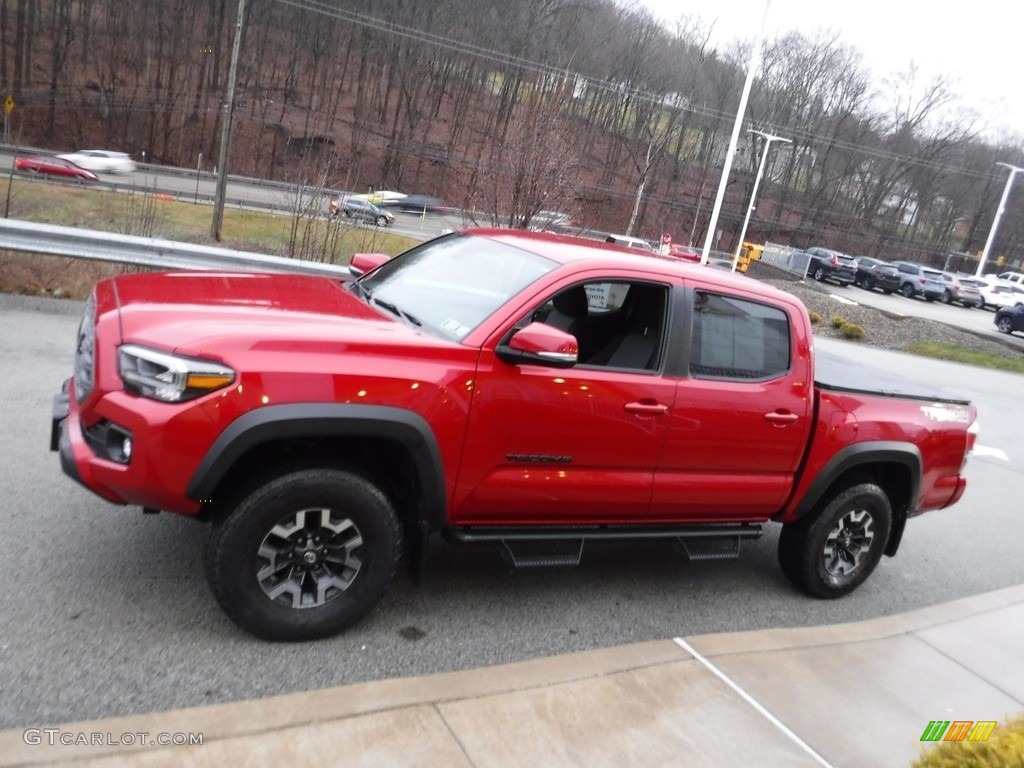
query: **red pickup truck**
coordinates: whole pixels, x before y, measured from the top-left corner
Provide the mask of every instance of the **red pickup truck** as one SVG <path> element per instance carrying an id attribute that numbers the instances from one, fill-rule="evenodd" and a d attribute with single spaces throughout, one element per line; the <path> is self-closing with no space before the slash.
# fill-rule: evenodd
<path id="1" fill-rule="evenodd" d="M 135 274 L 98 283 L 85 308 L 71 377 L 54 401 L 52 446 L 66 474 L 109 501 L 192 516 L 211 523 L 205 563 L 212 594 L 237 625 L 265 639 L 302 640 L 335 634 L 374 608 L 403 559 L 419 574 L 428 537 L 440 533 L 452 542 L 492 542 L 518 566 L 578 563 L 588 540 L 669 540 L 691 559 L 736 557 L 742 540 L 757 537 L 770 522 L 782 524 L 778 552 L 783 573 L 810 596 L 835 599 L 862 584 L 884 555 L 895 554 L 909 516 L 954 504 L 966 489 L 962 471 L 974 439 L 975 409 L 969 403 L 905 382 L 876 377 L 865 387 L 861 368 L 832 359 L 816 361 L 807 311 L 797 298 L 747 278 L 588 240 L 506 230 L 466 230 L 424 243 L 391 260 L 363 255 L 353 261 L 370 269 L 354 281 L 292 275 L 209 273 Z"/>

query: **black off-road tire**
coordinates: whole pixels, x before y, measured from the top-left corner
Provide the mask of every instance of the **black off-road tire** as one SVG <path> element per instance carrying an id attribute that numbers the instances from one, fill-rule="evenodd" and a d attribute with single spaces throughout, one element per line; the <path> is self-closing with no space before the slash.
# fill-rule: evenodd
<path id="1" fill-rule="evenodd" d="M 809 596 L 826 599 L 834 599 L 850 593 L 862 584 L 874 570 L 883 555 L 892 525 L 892 509 L 888 498 L 880 487 L 872 483 L 862 483 L 838 492 L 820 511 L 799 522 L 785 525 L 780 535 L 778 550 L 780 566 L 786 577 Z"/>
<path id="2" fill-rule="evenodd" d="M 385 593 L 395 574 L 402 554 L 402 527 L 389 500 L 377 487 L 359 475 L 336 469 L 299 469 L 272 479 L 241 498 L 227 514 L 213 523 L 207 544 L 204 564 L 210 588 L 219 605 L 237 625 L 260 638 L 277 641 L 302 641 L 334 636 L 369 613 Z"/>

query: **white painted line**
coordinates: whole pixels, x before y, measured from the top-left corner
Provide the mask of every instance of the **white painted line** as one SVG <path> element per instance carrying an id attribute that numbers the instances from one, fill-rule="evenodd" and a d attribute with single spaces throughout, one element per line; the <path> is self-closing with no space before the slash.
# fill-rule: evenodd
<path id="1" fill-rule="evenodd" d="M 845 304 L 855 306 L 861 306 L 855 301 L 847 298 L 836 294 L 829 294 L 829 297 L 838 301 Z"/>
<path id="2" fill-rule="evenodd" d="M 976 444 L 973 450 L 973 455 L 978 456 L 989 456 L 1000 459 L 1004 461 L 1008 461 L 1008 456 L 1003 450 L 996 448 L 992 448 Z"/>
<path id="3" fill-rule="evenodd" d="M 686 651 L 731 688 L 800 747 L 820 765 L 826 768 L 834 768 L 825 759 L 783 723 L 774 716 L 764 707 L 743 690 L 722 672 L 697 652 L 683 638 L 675 637 L 674 642 Z"/>

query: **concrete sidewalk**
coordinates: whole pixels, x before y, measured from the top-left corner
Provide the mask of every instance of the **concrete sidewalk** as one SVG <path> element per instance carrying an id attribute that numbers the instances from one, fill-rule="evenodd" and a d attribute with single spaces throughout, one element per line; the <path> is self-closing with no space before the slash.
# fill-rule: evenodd
<path id="1" fill-rule="evenodd" d="M 931 720 L 1001 721 L 1024 711 L 1024 585 L 900 615 L 851 624 L 676 638 L 476 670 L 361 684 L 231 704 L 54 726 L 59 732 L 28 733 L 18 728 L 0 732 L 0 766 L 68 764 L 92 766 L 243 766 L 283 765 L 538 768 L 573 766 L 906 766 L 920 753 L 922 735 Z M 159 734 L 202 733 L 202 746 L 139 746 L 142 732 L 150 742 Z M 106 743 L 65 745 L 61 741 L 95 741 Z"/>

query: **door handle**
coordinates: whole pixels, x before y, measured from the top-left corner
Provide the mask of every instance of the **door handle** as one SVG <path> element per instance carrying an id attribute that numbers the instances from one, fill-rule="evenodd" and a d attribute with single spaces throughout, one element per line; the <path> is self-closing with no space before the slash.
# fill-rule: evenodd
<path id="1" fill-rule="evenodd" d="M 779 412 L 777 411 L 764 414 L 765 419 L 776 426 L 786 426 L 797 421 L 799 417 L 795 414 L 786 412 Z"/>
<path id="2" fill-rule="evenodd" d="M 652 401 L 639 401 L 635 402 L 626 403 L 624 407 L 627 412 L 642 415 L 653 416 L 666 414 L 669 406 Z"/>

